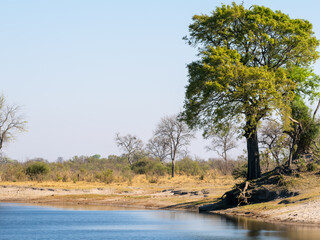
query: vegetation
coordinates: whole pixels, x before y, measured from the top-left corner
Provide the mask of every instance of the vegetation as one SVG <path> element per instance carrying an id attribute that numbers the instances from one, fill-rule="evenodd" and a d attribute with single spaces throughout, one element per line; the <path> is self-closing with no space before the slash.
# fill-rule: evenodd
<path id="1" fill-rule="evenodd" d="M 216 8 L 211 15 L 195 15 L 189 28 L 190 34 L 184 38 L 190 45 L 199 47 L 199 59 L 188 65 L 189 79 L 185 97 L 184 111 L 179 115 L 168 116 L 161 119 L 146 146 L 137 136 L 129 134 L 122 136 L 116 133 L 115 142 L 122 152 L 121 156 L 111 155 L 104 159 L 98 154 L 91 156 L 77 156 L 64 161 L 61 157 L 55 162 L 49 162 L 43 159 L 33 159 L 23 163 L 3 157 L 0 160 L 0 180 L 14 182 L 31 180 L 40 182 L 44 180 L 60 182 L 96 182 L 106 184 L 126 182 L 129 186 L 135 179 L 142 178 L 150 183 L 159 183 L 160 179 L 175 182 L 175 175 L 192 177 L 199 182 L 215 179 L 218 174 L 231 175 L 235 178 L 251 180 L 236 185 L 234 189 L 226 193 L 221 201 L 232 202 L 233 206 L 251 203 L 257 203 L 282 197 L 294 196 L 299 193 L 294 189 L 298 184 L 310 182 L 302 180 L 312 175 L 318 180 L 320 157 L 320 122 L 316 115 L 320 106 L 320 78 L 315 74 L 310 66 L 320 56 L 316 50 L 319 45 L 309 22 L 302 19 L 292 19 L 282 12 L 255 5 L 246 10 L 243 5 L 234 4 Z M 17 114 L 18 108 L 14 106 L 7 106 L 3 97 L 0 97 L 0 148 L 14 136 L 16 132 L 25 130 L 25 122 Z M 212 140 L 207 149 L 216 152 L 220 158 L 207 160 L 193 159 L 187 154 L 187 148 L 195 135 L 194 129 L 203 129 L 203 136 Z M 228 158 L 228 152 L 237 146 L 236 136 L 246 138 L 247 150 L 246 157 L 241 155 L 237 161 Z M 308 107 L 307 100 L 313 102 L 319 100 L 318 105 L 314 112 Z M 208 192 L 204 188 L 203 197 Z"/>
<path id="2" fill-rule="evenodd" d="M 132 165 L 134 160 L 134 158 L 138 153 L 142 151 L 143 147 L 143 142 L 135 136 L 130 134 L 128 134 L 125 136 L 120 136 L 119 132 L 118 134 L 117 132 L 115 139 L 115 141 L 117 145 L 124 153 L 124 154 L 127 158 L 129 164 Z"/>
<path id="3" fill-rule="evenodd" d="M 177 156 L 183 154 L 187 152 L 186 147 L 190 144 L 190 140 L 194 138 L 194 133 L 185 123 L 181 121 L 175 116 L 166 117 L 162 118 L 155 131 L 154 135 L 154 139 L 160 139 L 159 144 L 164 143 L 167 147 L 167 155 L 170 157 L 172 169 L 171 174 L 173 178 L 175 175 L 175 161 Z"/>
<path id="4" fill-rule="evenodd" d="M 78 182 L 76 181 L 99 182 L 109 184 L 113 182 L 130 182 L 135 176 L 144 175 L 151 181 L 157 182 L 157 178 L 166 176 L 170 178 L 172 167 L 171 162 L 161 162 L 157 159 L 145 156 L 137 160 L 131 166 L 127 161 L 127 156 L 119 156 L 111 155 L 106 158 L 93 156 L 89 157 L 85 156 L 76 156 L 68 160 L 62 161 L 58 159 L 54 162 L 49 162 L 41 158 L 33 159 L 23 163 L 3 157 L 0 162 L 0 180 L 16 182 L 29 180 L 34 181 Z M 177 160 L 176 165 L 175 173 L 180 176 L 191 176 L 198 177 L 203 179 L 207 177 L 212 173 L 220 174 L 224 174 L 227 168 L 227 174 L 230 175 L 234 168 L 237 166 L 238 162 L 234 160 L 228 160 L 228 167 L 223 160 L 216 159 L 212 159 L 208 161 L 193 159 L 189 157 L 185 157 Z"/>
<path id="5" fill-rule="evenodd" d="M 31 180 L 39 180 L 45 175 L 49 173 L 49 167 L 46 163 L 42 162 L 34 162 L 27 166 L 26 171 L 25 171 L 27 176 L 29 176 Z"/>
<path id="6" fill-rule="evenodd" d="M 24 118 L 19 114 L 20 109 L 19 106 L 13 105 L 8 105 L 3 95 L 1 96 L 0 97 L 0 150 L 2 149 L 3 145 L 13 140 L 17 132 L 25 131 L 26 129 L 26 121 L 22 119 Z"/>
<path id="7" fill-rule="evenodd" d="M 279 11 L 274 11 L 265 7 L 255 5 L 246 10 L 243 5 L 234 4 L 230 5 L 223 5 L 215 9 L 211 15 L 194 15 L 192 24 L 188 27 L 191 35 L 184 37 L 190 45 L 199 47 L 199 60 L 193 62 L 188 65 L 189 81 L 186 92 L 183 118 L 191 128 L 202 128 L 206 137 L 213 129 L 218 130 L 224 127 L 225 122 L 242 123 L 240 128 L 247 142 L 248 168 L 247 179 L 255 179 L 261 177 L 260 158 L 258 140 L 258 128 L 262 120 L 278 112 L 281 118 L 285 129 L 290 128 L 289 123 L 291 119 L 291 103 L 295 95 L 314 95 L 315 91 L 319 85 L 319 78 L 313 74 L 309 67 L 319 56 L 316 48 L 320 45 L 312 30 L 312 24 L 305 20 L 299 19 L 292 19 L 287 15 Z"/>

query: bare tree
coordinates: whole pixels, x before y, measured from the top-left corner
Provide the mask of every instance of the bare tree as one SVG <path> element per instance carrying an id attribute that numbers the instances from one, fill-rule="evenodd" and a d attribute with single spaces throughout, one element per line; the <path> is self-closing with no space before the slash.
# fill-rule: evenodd
<path id="1" fill-rule="evenodd" d="M 233 126 L 231 122 L 229 122 L 224 125 L 224 127 L 219 129 L 219 131 L 213 132 L 209 135 L 209 138 L 212 138 L 211 144 L 210 146 L 206 146 L 207 151 L 214 151 L 223 159 L 225 163 L 227 162 L 228 158 L 227 152 L 237 147 L 236 141 L 235 140 L 235 136 L 237 132 L 237 129 Z"/>
<path id="2" fill-rule="evenodd" d="M 261 145 L 262 149 L 265 149 L 265 153 L 268 160 L 269 158 L 269 152 L 271 155 L 271 159 L 275 160 L 278 166 L 280 165 L 281 157 L 283 154 L 283 157 L 287 157 L 288 153 L 286 153 L 286 149 L 290 147 L 290 140 L 284 133 L 283 126 L 282 128 L 281 124 L 273 120 L 269 120 L 264 124 L 261 127 L 259 131 L 259 142 Z"/>
<path id="3" fill-rule="evenodd" d="M 208 135 L 208 138 L 211 138 L 211 143 L 210 145 L 205 147 L 207 151 L 214 151 L 217 153 L 221 160 L 217 160 L 216 162 L 220 164 L 220 168 L 219 166 L 220 171 L 224 174 L 228 174 L 231 170 L 232 168 L 232 164 L 229 164 L 228 157 L 228 152 L 233 149 L 237 147 L 236 141 L 235 140 L 235 136 L 237 132 L 236 128 L 231 122 L 227 122 L 216 131 L 212 132 Z"/>
<path id="4" fill-rule="evenodd" d="M 128 134 L 125 136 L 120 136 L 119 132 L 118 134 L 117 132 L 115 139 L 117 146 L 123 151 L 127 158 L 130 165 L 134 164 L 133 163 L 133 159 L 134 155 L 138 152 L 141 152 L 143 147 L 143 142 L 135 136 L 130 134 Z"/>
<path id="5" fill-rule="evenodd" d="M 172 178 L 175 174 L 175 159 L 178 154 L 185 153 L 184 149 L 190 144 L 190 142 L 195 136 L 194 132 L 190 129 L 188 127 L 184 122 L 179 121 L 176 115 L 172 115 L 174 116 L 170 116 L 162 118 L 156 129 L 155 134 L 154 132 L 154 137 L 158 137 L 164 141 L 168 147 L 169 151 L 169 155 L 172 162 Z"/>
<path id="6" fill-rule="evenodd" d="M 162 162 L 166 160 L 166 158 L 170 156 L 170 151 L 168 143 L 165 138 L 164 138 L 160 136 L 156 136 L 152 138 L 151 138 L 148 143 L 146 147 L 146 151 L 153 157 L 159 159 L 161 163 Z"/>
<path id="7" fill-rule="evenodd" d="M 0 96 L 0 150 L 1 150 L 4 144 L 9 142 L 14 139 L 17 132 L 21 132 L 26 130 L 26 122 L 20 114 L 19 116 L 20 107 L 15 105 L 7 105 L 6 101 L 4 97 L 5 96 Z"/>

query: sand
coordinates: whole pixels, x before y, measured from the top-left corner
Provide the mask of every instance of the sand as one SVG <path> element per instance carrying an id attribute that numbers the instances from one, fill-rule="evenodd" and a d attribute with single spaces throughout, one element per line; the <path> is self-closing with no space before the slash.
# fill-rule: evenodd
<path id="1" fill-rule="evenodd" d="M 118 189 L 110 187 L 85 189 L 68 189 L 52 188 L 28 186 L 0 185 L 0 202 L 14 202 L 36 204 L 54 204 L 85 205 L 108 206 L 143 208 L 156 209 L 175 209 L 182 210 L 197 211 L 202 202 L 206 205 L 217 198 L 200 192 L 197 196 L 190 193 L 182 195 L 176 195 L 172 189 L 166 190 L 148 190 L 136 187 L 127 187 L 127 190 L 119 191 Z M 257 220 L 269 222 L 278 222 L 290 224 L 301 224 L 320 225 L 320 199 L 317 198 L 299 203 L 290 204 L 285 204 L 280 208 L 255 211 L 250 210 L 246 211 L 240 208 L 235 208 L 219 211 L 214 211 L 210 213 L 217 214 L 251 217 Z"/>

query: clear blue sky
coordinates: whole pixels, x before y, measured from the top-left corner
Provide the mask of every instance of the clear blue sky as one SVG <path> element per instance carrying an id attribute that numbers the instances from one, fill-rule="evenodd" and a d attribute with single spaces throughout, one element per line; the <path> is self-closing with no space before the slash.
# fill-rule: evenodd
<path id="1" fill-rule="evenodd" d="M 187 76 L 186 64 L 196 59 L 196 51 L 187 45 L 181 38 L 188 33 L 188 27 L 194 14 L 209 13 L 223 1 L 195 0 L 163 0 L 159 1 L 141 0 L 89 0 L 48 1 L 34 0 L 0 1 L 0 73 L 1 85 L 0 90 L 10 102 L 23 106 L 23 111 L 28 122 L 28 132 L 18 135 L 17 139 L 3 149 L 5 154 L 21 161 L 36 157 L 42 157 L 52 161 L 60 156 L 67 158 L 77 155 L 99 155 L 120 154 L 114 142 L 115 133 L 119 132 L 123 135 L 128 133 L 135 134 L 145 141 L 149 140 L 156 125 L 163 116 L 174 114 L 182 110 Z M 265 5 L 275 10 L 280 10 L 288 14 L 293 18 L 304 18 L 313 23 L 316 36 L 320 38 L 320 21 L 319 14 L 320 4 L 317 0 L 294 1 L 284 0 L 244 1 L 247 8 L 253 4 Z M 215 153 L 205 151 L 202 139 L 193 141 L 190 154 L 205 158 L 214 157 Z M 242 150 L 237 150 L 233 155 L 241 154 Z M 315 67 L 319 74 L 319 62 Z"/>

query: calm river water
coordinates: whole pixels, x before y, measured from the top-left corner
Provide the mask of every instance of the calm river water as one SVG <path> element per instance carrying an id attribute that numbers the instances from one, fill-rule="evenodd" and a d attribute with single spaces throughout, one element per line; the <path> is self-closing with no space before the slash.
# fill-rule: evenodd
<path id="1" fill-rule="evenodd" d="M 201 214 L 173 211 L 130 210 L 126 209 L 116 209 L 93 207 L 89 208 L 79 207 L 73 207 L 65 208 L 61 207 L 33 206 L 5 203 L 0 203 L 0 240 L 89 240 L 112 239 L 123 240 L 146 239 L 151 240 L 155 239 L 160 240 L 207 240 L 211 239 L 216 240 L 240 240 L 247 239 L 264 240 L 293 239 L 320 240 L 320 229 L 311 227 L 285 226 L 255 222 L 244 219 L 231 219 L 223 217 Z"/>

